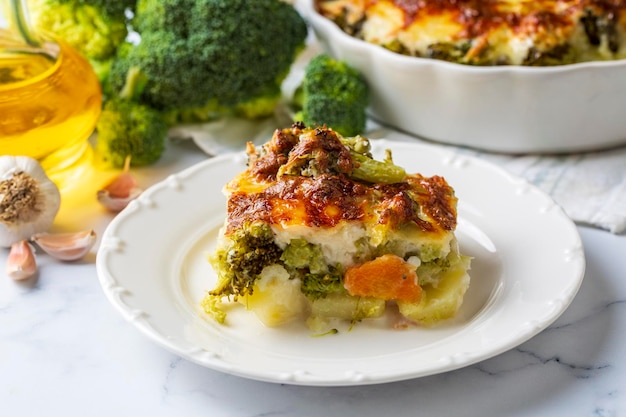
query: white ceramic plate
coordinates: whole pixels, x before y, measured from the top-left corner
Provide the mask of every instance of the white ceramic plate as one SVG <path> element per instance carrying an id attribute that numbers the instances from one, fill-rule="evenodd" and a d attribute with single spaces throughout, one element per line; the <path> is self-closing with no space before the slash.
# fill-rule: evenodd
<path id="1" fill-rule="evenodd" d="M 429 146 L 378 140 L 373 143 L 374 153 L 380 159 L 385 148 L 392 148 L 395 162 L 411 171 L 429 175 L 442 174 L 455 189 L 460 200 L 458 234 L 462 252 L 475 257 L 471 272 L 472 282 L 457 318 L 435 328 L 412 327 L 406 330 L 392 330 L 384 319 L 360 323 L 351 330 L 316 338 L 301 322 L 282 328 L 265 328 L 251 312 L 236 307 L 229 312 L 230 326 L 221 326 L 204 317 L 197 306 L 205 293 L 215 283 L 215 276 L 206 259 L 225 216 L 225 199 L 221 193 L 222 185 L 246 167 L 244 154 L 232 154 L 215 157 L 170 177 L 146 191 L 113 220 L 103 236 L 97 258 L 97 269 L 104 292 L 118 311 L 145 335 L 165 348 L 189 360 L 213 369 L 253 379 L 290 384 L 338 386 L 378 383 L 419 377 L 456 369 L 486 359 L 519 345 L 549 326 L 569 305 L 581 284 L 585 263 L 582 244 L 576 228 L 551 198 L 527 183 L 486 162 Z"/>

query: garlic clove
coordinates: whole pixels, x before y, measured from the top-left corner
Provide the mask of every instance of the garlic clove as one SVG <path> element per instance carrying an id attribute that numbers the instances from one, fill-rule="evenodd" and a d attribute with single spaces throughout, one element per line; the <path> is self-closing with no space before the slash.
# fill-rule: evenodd
<path id="1" fill-rule="evenodd" d="M 118 212 L 124 209 L 130 202 L 138 197 L 143 190 L 139 187 L 137 182 L 133 175 L 128 172 L 129 168 L 130 159 L 127 157 L 123 172 L 115 178 L 102 189 L 98 191 L 97 196 L 99 202 L 110 211 L 114 212 Z"/>
<path id="2" fill-rule="evenodd" d="M 115 213 L 119 212 L 125 208 L 131 201 L 135 199 L 140 195 L 143 190 L 139 188 L 134 188 L 127 193 L 129 194 L 125 197 L 116 197 L 110 193 L 105 189 L 98 191 L 97 196 L 99 202 L 106 208 L 110 211 Z"/>
<path id="3" fill-rule="evenodd" d="M 132 191 L 138 189 L 138 185 L 136 179 L 129 172 L 124 172 L 117 176 L 115 179 L 105 186 L 104 190 L 108 192 L 109 196 L 113 198 L 127 198 L 131 195 Z"/>
<path id="4" fill-rule="evenodd" d="M 30 244 L 25 240 L 21 240 L 21 241 L 14 243 L 11 247 L 6 266 L 7 275 L 14 280 L 18 281 L 26 279 L 34 275 L 37 271 L 37 267 L 34 255 Z"/>
<path id="5" fill-rule="evenodd" d="M 33 235 L 31 239 L 44 251 L 51 256 L 57 259 L 65 261 L 72 261 L 80 259 L 86 255 L 93 246 L 96 240 L 96 233 L 92 230 L 88 230 L 75 233 L 59 233 L 55 234 L 47 233 L 41 233 Z"/>

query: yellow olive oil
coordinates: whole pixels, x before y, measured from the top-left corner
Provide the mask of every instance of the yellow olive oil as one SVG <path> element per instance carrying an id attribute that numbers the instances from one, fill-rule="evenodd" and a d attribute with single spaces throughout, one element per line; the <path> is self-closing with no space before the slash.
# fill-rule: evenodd
<path id="1" fill-rule="evenodd" d="M 59 48 L 58 56 L 55 61 L 44 54 L 35 53 L 16 52 L 2 43 L 0 35 L 0 155 L 24 155 L 38 159 L 51 178 L 84 163 L 91 158 L 91 150 L 88 139 L 93 132 L 101 110 L 102 96 L 99 82 L 88 61 L 61 40 L 55 40 Z"/>

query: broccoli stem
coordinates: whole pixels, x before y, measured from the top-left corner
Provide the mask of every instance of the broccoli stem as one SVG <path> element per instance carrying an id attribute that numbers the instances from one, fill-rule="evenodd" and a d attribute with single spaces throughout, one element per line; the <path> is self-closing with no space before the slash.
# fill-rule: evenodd
<path id="1" fill-rule="evenodd" d="M 136 67 L 130 67 L 126 75 L 125 83 L 118 95 L 119 98 L 125 100 L 133 100 L 139 96 L 144 89 L 147 83 L 147 77 L 141 72 L 140 68 Z"/>
<path id="2" fill-rule="evenodd" d="M 350 176 L 359 180 L 375 183 L 391 184 L 404 181 L 406 177 L 406 172 L 403 168 L 391 163 L 378 161 L 353 151 L 351 151 L 352 158 L 359 164 L 352 172 Z"/>

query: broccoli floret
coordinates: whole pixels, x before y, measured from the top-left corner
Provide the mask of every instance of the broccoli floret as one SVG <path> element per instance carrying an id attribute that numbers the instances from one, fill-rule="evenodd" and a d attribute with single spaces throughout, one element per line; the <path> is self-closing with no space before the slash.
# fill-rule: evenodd
<path id="1" fill-rule="evenodd" d="M 108 72 L 109 61 L 113 58 L 119 45 L 123 43 L 128 34 L 126 10 L 132 11 L 135 7 L 136 0 L 27 0 L 33 25 L 39 30 L 51 33 L 59 37 L 75 48 L 91 62 L 101 81 L 106 79 Z"/>
<path id="2" fill-rule="evenodd" d="M 201 302 L 201 306 L 205 312 L 217 322 L 221 324 L 224 324 L 226 320 L 226 313 L 222 309 L 222 301 L 220 296 L 210 295 L 212 294 L 208 294 Z"/>
<path id="3" fill-rule="evenodd" d="M 449 42 L 441 42 L 439 43 L 435 43 L 427 47 L 426 57 L 450 62 L 461 63 L 466 63 L 465 58 L 471 47 L 471 42 L 463 42 L 456 44 Z"/>
<path id="4" fill-rule="evenodd" d="M 191 119 L 206 120 L 224 114 L 236 114 L 251 118 L 271 115 L 281 97 L 281 85 L 298 53 L 304 46 L 307 30 L 305 22 L 292 5 L 279 0 L 168 0 L 158 2 L 140 0 L 133 23 L 141 37 L 140 43 L 122 48 L 111 69 L 110 80 L 113 89 L 119 89 L 124 81 L 124 75 L 129 67 L 139 67 L 149 81 L 139 100 L 165 113 L 170 124 Z"/>
<path id="5" fill-rule="evenodd" d="M 132 69 L 128 72 L 127 81 L 121 93 L 107 101 L 104 106 L 96 127 L 98 133 L 95 151 L 99 159 L 107 165 L 119 168 L 123 167 L 127 158 L 130 158 L 130 165 L 139 166 L 152 164 L 160 158 L 164 150 L 168 127 L 160 112 L 146 105 L 134 101 L 133 97 L 142 89 L 145 82 L 139 71 Z"/>
<path id="6" fill-rule="evenodd" d="M 292 239 L 288 245 L 285 248 L 281 256 L 281 261 L 285 262 L 285 267 L 292 272 L 300 271 L 305 268 L 310 272 L 316 274 L 328 272 L 328 268 L 322 251 L 319 245 L 312 244 L 303 239 Z"/>
<path id="7" fill-rule="evenodd" d="M 301 279 L 302 280 L 301 291 L 305 296 L 311 300 L 315 300 L 324 298 L 330 294 L 341 293 L 345 292 L 342 274 L 336 271 L 335 273 L 321 274 L 304 274 Z"/>
<path id="8" fill-rule="evenodd" d="M 217 286 L 209 294 L 213 296 L 233 296 L 237 297 L 252 294 L 254 284 L 265 267 L 279 262 L 282 251 L 274 242 L 272 231 L 267 224 L 259 223 L 254 223 L 232 233 L 222 247 L 213 254 L 210 260 L 219 274 Z"/>
<path id="9" fill-rule="evenodd" d="M 165 30 L 174 33 L 180 38 L 187 38 L 189 33 L 189 25 L 190 8 L 194 2 L 193 0 L 167 0 L 163 1 L 145 0 L 137 0 L 136 12 L 132 20 L 133 27 L 138 32 L 143 34 Z"/>
<path id="10" fill-rule="evenodd" d="M 131 165 L 135 166 L 150 165 L 159 159 L 164 151 L 167 134 L 167 125 L 159 112 L 145 105 L 115 97 L 106 102 L 97 125 L 98 134 L 95 151 L 102 161 L 111 166 L 118 168 L 122 168 L 127 157 L 131 157 Z"/>
<path id="11" fill-rule="evenodd" d="M 120 49 L 117 56 L 112 65 L 109 79 L 112 90 L 117 91 L 121 90 L 126 82 L 126 75 L 131 68 L 138 68 L 147 80 L 145 87 L 138 97 L 138 101 L 160 111 L 166 111 L 188 107 L 198 107 L 206 104 L 207 87 L 203 80 L 204 76 L 198 64 L 197 56 L 188 46 L 188 40 L 178 37 L 174 32 L 160 31 L 143 34 L 141 41 L 138 45 L 124 44 Z"/>
<path id="12" fill-rule="evenodd" d="M 366 110 L 369 98 L 369 88 L 366 81 L 361 73 L 343 61 L 334 59 L 325 54 L 320 54 L 312 59 L 306 66 L 303 80 L 294 97 L 294 103 L 302 109 L 296 114 L 295 119 L 303 122 L 308 126 L 321 126 L 325 125 L 345 136 L 354 136 L 364 132 L 366 124 Z"/>
<path id="13" fill-rule="evenodd" d="M 303 239 L 292 239 L 285 248 L 280 258 L 291 277 L 299 277 L 301 281 L 301 292 L 311 300 L 323 298 L 330 294 L 345 291 L 343 284 L 343 275 L 342 271 L 335 267 L 327 265 L 324 255 L 320 246 L 310 243 Z"/>

